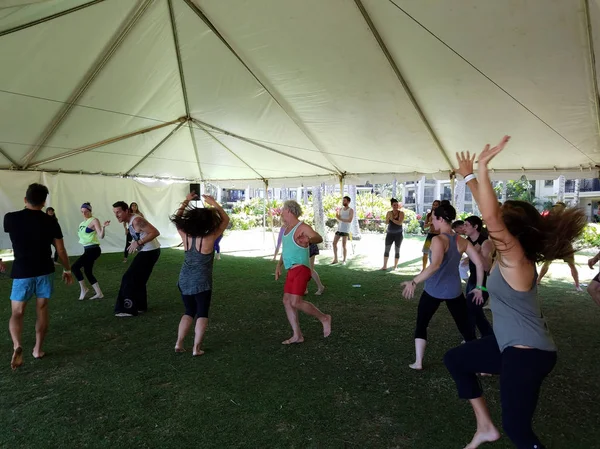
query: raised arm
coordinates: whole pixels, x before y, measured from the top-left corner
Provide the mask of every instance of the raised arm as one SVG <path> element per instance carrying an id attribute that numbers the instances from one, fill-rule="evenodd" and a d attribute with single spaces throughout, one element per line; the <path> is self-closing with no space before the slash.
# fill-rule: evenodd
<path id="1" fill-rule="evenodd" d="M 203 198 L 206 204 L 208 204 L 216 209 L 219 214 L 221 218 L 221 223 L 217 229 L 214 233 L 215 237 L 222 235 L 225 230 L 230 222 L 230 218 L 222 207 L 212 196 L 206 195 L 202 195 Z"/>
<path id="2" fill-rule="evenodd" d="M 186 195 L 185 199 L 181 204 L 179 208 L 176 212 L 176 215 L 179 216 L 183 215 L 183 214 L 189 203 L 189 202 L 198 198 L 198 195 L 193 191 Z"/>
<path id="3" fill-rule="evenodd" d="M 105 235 L 105 228 L 110 225 L 110 220 L 104 221 L 106 222 L 102 225 L 101 226 L 99 219 L 95 218 L 92 222 L 92 227 L 97 233 L 101 239 L 104 239 Z"/>
<path id="4" fill-rule="evenodd" d="M 313 228 L 308 225 L 303 223 L 299 228 L 300 234 L 296 240 L 298 244 L 307 247 L 311 244 L 320 244 L 323 240 L 322 236 L 316 232 Z"/>

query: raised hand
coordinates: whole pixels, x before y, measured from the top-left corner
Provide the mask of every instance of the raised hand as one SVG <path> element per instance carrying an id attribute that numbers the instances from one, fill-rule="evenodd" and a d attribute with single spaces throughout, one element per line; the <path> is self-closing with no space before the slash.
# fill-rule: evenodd
<path id="1" fill-rule="evenodd" d="M 109 220 L 108 220 L 104 222 L 103 226 L 106 227 L 110 225 L 111 221 Z"/>
<path id="2" fill-rule="evenodd" d="M 459 174 L 464 178 L 468 175 L 473 173 L 473 166 L 476 156 L 475 152 L 471 157 L 471 153 L 467 151 L 466 156 L 464 152 L 456 153 L 457 158 L 459 167 L 454 171 Z"/>
<path id="3" fill-rule="evenodd" d="M 194 190 L 187 195 L 186 196 L 186 201 L 192 201 L 198 199 L 198 196 Z"/>
<path id="4" fill-rule="evenodd" d="M 218 204 L 217 202 L 212 196 L 208 195 L 204 194 L 206 195 L 202 195 L 203 200 L 204 198 L 205 203 L 209 205 L 214 206 Z"/>
<path id="5" fill-rule="evenodd" d="M 478 161 L 479 167 L 486 167 L 493 158 L 502 151 L 510 139 L 511 136 L 505 135 L 499 143 L 499 144 L 494 147 L 490 148 L 490 146 L 488 143 L 484 148 L 484 150 L 480 153 Z"/>

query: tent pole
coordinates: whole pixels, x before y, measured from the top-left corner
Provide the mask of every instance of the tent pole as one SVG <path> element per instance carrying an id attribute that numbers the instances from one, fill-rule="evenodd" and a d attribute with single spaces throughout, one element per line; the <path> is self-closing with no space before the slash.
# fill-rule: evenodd
<path id="1" fill-rule="evenodd" d="M 456 177 L 454 172 L 451 172 L 450 176 L 451 188 L 451 203 L 454 207 L 456 204 L 455 194 L 456 182 Z"/>
<path id="2" fill-rule="evenodd" d="M 136 168 L 141 164 L 149 157 L 159 148 L 171 137 L 187 122 L 182 122 L 176 127 L 164 138 L 145 155 L 133 166 L 124 174 L 128 175 Z"/>
<path id="3" fill-rule="evenodd" d="M 51 138 L 62 124 L 72 109 L 85 93 L 94 80 L 98 76 L 138 21 L 146 11 L 153 0 L 145 0 L 143 4 L 139 7 L 126 19 L 118 30 L 116 35 L 108 47 L 87 73 L 82 81 L 64 104 L 52 121 L 43 133 L 40 139 L 31 148 L 29 152 L 25 157 L 25 161 L 23 165 L 23 170 L 31 166 L 31 162 L 40 150 Z"/>
<path id="4" fill-rule="evenodd" d="M 20 168 L 19 164 L 14 161 L 1 147 L 0 149 L 0 155 L 4 156 L 15 168 Z"/>
<path id="5" fill-rule="evenodd" d="M 392 69 L 400 82 L 404 90 L 412 104 L 439 151 L 447 163 L 450 169 L 454 168 L 441 142 L 434 131 L 424 113 L 413 94 L 405 79 L 383 40 L 371 19 L 361 0 L 355 0 L 356 5 L 362 15 L 370 30 L 380 47 Z"/>
<path id="6" fill-rule="evenodd" d="M 132 132 L 124 135 L 108 139 L 82 147 L 45 159 L 32 163 L 29 167 L 35 167 L 76 155 L 123 140 L 143 134 L 176 124 L 181 123 L 185 123 L 186 119 L 183 117 L 172 121 L 163 123 L 162 124 Z"/>
<path id="7" fill-rule="evenodd" d="M 600 138 L 600 102 L 598 85 L 594 45 L 593 44 L 593 32 L 591 19 L 589 5 L 589 0 L 583 0 L 587 35 L 588 50 L 589 54 L 593 93 L 596 118 L 596 122 L 598 130 L 598 135 Z"/>

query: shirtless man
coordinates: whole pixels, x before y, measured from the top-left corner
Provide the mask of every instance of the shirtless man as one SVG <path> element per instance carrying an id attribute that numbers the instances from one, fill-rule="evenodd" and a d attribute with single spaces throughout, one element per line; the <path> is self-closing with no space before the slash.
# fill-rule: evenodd
<path id="1" fill-rule="evenodd" d="M 282 215 L 288 231 L 283 234 L 282 241 L 283 246 L 282 255 L 276 268 L 275 279 L 278 280 L 281 275 L 283 264 L 288 271 L 284 287 L 283 301 L 287 317 L 293 331 L 293 336 L 281 343 L 284 344 L 302 343 L 304 338 L 300 328 L 298 317 L 298 311 L 314 316 L 322 323 L 324 337 L 328 337 L 331 332 L 331 316 L 323 313 L 311 303 L 302 299 L 311 275 L 311 271 L 309 259 L 309 245 L 321 243 L 323 238 L 309 226 L 298 219 L 302 212 L 301 206 L 295 201 L 289 200 L 284 203 Z"/>
<path id="2" fill-rule="evenodd" d="M 119 223 L 127 224 L 132 241 L 128 248 L 129 253 L 137 252 L 137 255 L 123 276 L 115 307 L 115 317 L 131 317 L 147 311 L 147 283 L 154 267 L 160 255 L 160 244 L 156 238 L 160 235 L 159 231 L 144 218 L 131 212 L 127 203 L 120 201 L 113 204 L 113 211 Z"/>
<path id="3" fill-rule="evenodd" d="M 354 210 L 348 206 L 352 199 L 348 196 L 343 196 L 343 207 L 336 214 L 336 218 L 338 222 L 338 229 L 335 235 L 333 242 L 334 259 L 330 264 L 334 264 L 338 263 L 337 246 L 341 236 L 342 239 L 343 257 L 343 263 L 346 264 L 347 253 L 347 249 L 346 245 L 348 237 L 350 234 L 350 228 L 354 215 Z"/>

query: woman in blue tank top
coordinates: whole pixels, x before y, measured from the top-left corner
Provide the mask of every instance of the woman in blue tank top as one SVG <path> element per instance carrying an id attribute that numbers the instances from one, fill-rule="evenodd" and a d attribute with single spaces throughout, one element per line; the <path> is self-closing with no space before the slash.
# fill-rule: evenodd
<path id="1" fill-rule="evenodd" d="M 415 288 L 418 283 L 425 281 L 424 289 L 419 302 L 415 334 L 415 362 L 408 367 L 417 370 L 421 370 L 427 341 L 427 329 L 430 321 L 441 304 L 445 303 L 465 341 L 475 340 L 475 332 L 469 328 L 466 300 L 463 294 L 459 270 L 459 265 L 462 255 L 465 251 L 478 269 L 477 285 L 472 291 L 474 301 L 483 302 L 482 292 L 480 286 L 483 280 L 483 263 L 479 253 L 468 240 L 458 237 L 452 230 L 451 223 L 456 217 L 456 211 L 446 199 L 432 212 L 432 226 L 440 233 L 432 238 L 429 255 L 431 262 L 423 271 L 412 280 L 403 283 L 403 295 L 408 299 L 413 297 Z"/>
<path id="2" fill-rule="evenodd" d="M 464 177 L 481 212 L 497 254 L 497 259 L 491 270 L 487 284 L 492 301 L 493 327 L 494 334 L 467 343 L 451 350 L 444 356 L 444 361 L 457 385 L 459 397 L 470 401 L 477 419 L 477 430 L 467 449 L 473 449 L 500 438 L 500 434 L 491 419 L 476 373 L 499 374 L 503 429 L 518 449 L 541 449 L 545 447 L 532 430 L 532 421 L 543 379 L 554 369 L 557 358 L 557 350 L 541 310 L 537 294 L 537 281 L 536 262 L 559 259 L 573 255 L 572 243 L 585 227 L 587 220 L 582 210 L 573 208 L 544 219 L 532 204 L 519 201 L 506 201 L 500 208 L 489 177 L 488 164 L 507 144 L 509 137 L 505 136 L 495 148 L 486 145 L 478 160 L 479 183 L 473 173 L 474 155 L 457 154 L 460 167 L 456 171 Z"/>
<path id="3" fill-rule="evenodd" d="M 185 259 L 181 269 L 178 284 L 186 310 L 179 323 L 177 340 L 175 346 L 175 352 L 185 352 L 184 345 L 184 340 L 191 326 L 195 322 L 195 335 L 192 355 L 197 357 L 205 353 L 201 348 L 208 322 L 208 315 L 212 292 L 212 277 L 215 241 L 222 235 L 230 220 L 223 208 L 211 196 L 202 195 L 206 204 L 213 207 L 197 208 L 188 208 L 189 202 L 198 199 L 198 195 L 192 191 L 187 197 L 171 220 L 175 225 L 182 239 L 185 252 Z"/>

